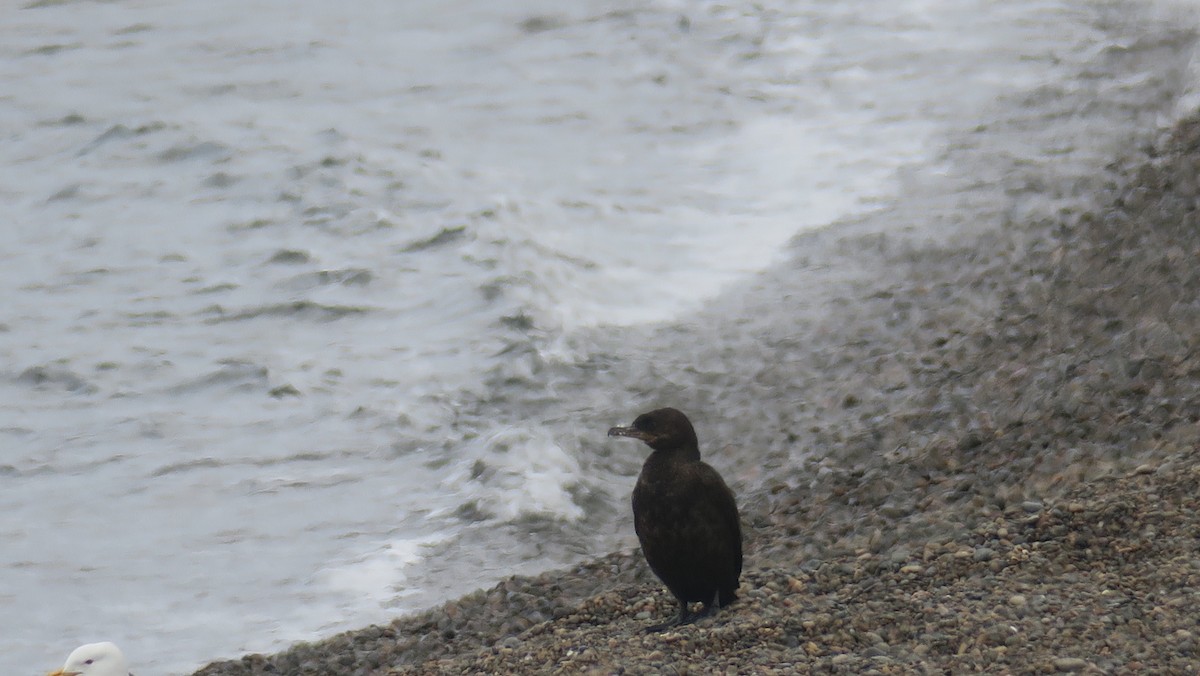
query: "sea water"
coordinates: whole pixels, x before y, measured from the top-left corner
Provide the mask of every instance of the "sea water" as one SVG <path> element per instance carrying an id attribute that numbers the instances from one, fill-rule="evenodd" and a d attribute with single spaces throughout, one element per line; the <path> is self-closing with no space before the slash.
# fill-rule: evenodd
<path id="1" fill-rule="evenodd" d="M 1041 0 L 686 1 L 250 0 L 204 2 L 32 0 L 0 10 L 0 673 L 31 673 L 55 667 L 76 644 L 109 639 L 123 646 L 136 673 L 185 673 L 211 659 L 270 650 L 418 610 L 509 575 L 543 570 L 633 544 L 626 501 L 644 451 L 630 444 L 600 464 L 587 455 L 610 426 L 638 414 L 618 382 L 552 378 L 546 364 L 586 369 L 597 341 L 623 346 L 612 361 L 644 355 L 640 328 L 681 322 L 736 283 L 786 261 L 792 237 L 882 210 L 903 211 L 915 175 L 926 185 L 986 185 L 993 163 L 950 175 L 946 158 L 967 130 L 1016 158 L 1100 171 L 1110 149 L 1194 103 L 1190 63 L 1197 25 L 1190 3 Z M 1071 95 L 1084 102 L 1063 116 L 1054 105 Z M 1141 57 L 1112 68 L 1112 55 Z"/>

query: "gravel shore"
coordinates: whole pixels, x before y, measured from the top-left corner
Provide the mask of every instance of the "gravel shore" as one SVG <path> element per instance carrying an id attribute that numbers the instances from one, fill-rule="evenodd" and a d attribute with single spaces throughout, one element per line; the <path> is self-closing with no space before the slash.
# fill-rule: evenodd
<path id="1" fill-rule="evenodd" d="M 775 396 L 796 405 L 769 410 L 769 417 L 714 425 L 720 439 L 748 439 L 768 450 L 752 471 L 741 467 L 737 451 L 721 451 L 712 462 L 744 490 L 739 497 L 747 536 L 747 563 L 738 603 L 694 625 L 655 635 L 641 629 L 672 614 L 673 602 L 635 552 L 621 552 L 566 570 L 509 580 L 431 610 L 272 655 L 252 655 L 203 667 L 196 676 L 249 674 L 594 673 L 727 673 L 1200 672 L 1200 226 L 1200 120 L 1192 117 L 1128 159 L 1114 162 L 1090 208 L 1062 210 L 1051 218 L 1016 219 L 939 246 L 872 239 L 880 263 L 902 271 L 887 286 L 857 285 L 834 321 L 806 329 L 814 340 L 770 340 L 757 361 L 740 353 L 727 382 L 712 381 L 714 393 L 751 382 L 749 397 Z"/>

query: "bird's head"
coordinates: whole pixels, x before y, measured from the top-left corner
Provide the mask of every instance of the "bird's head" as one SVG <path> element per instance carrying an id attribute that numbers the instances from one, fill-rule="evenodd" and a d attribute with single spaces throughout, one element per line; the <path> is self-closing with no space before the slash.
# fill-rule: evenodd
<path id="1" fill-rule="evenodd" d="M 47 676 L 128 676 L 128 668 L 126 660 L 119 648 L 111 642 L 101 642 L 82 645 L 74 650 L 68 657 L 63 667 L 56 671 L 52 672 Z"/>
<path id="2" fill-rule="evenodd" d="M 620 436 L 639 439 L 655 450 L 669 450 L 678 449 L 693 450 L 699 447 L 693 426 L 683 413 L 673 408 L 662 408 L 639 415 L 629 427 L 613 427 L 608 432 L 608 436 Z"/>

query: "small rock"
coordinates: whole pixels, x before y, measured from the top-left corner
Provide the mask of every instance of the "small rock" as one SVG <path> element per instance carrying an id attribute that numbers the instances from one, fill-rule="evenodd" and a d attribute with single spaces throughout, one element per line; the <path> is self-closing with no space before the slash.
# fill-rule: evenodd
<path id="1" fill-rule="evenodd" d="M 1060 657 L 1053 660 L 1053 664 L 1056 670 L 1063 672 L 1073 672 L 1082 670 L 1087 668 L 1088 664 L 1086 660 L 1079 658 Z"/>
<path id="2" fill-rule="evenodd" d="M 992 560 L 994 558 L 995 554 L 994 550 L 986 547 L 977 547 L 973 552 L 972 557 L 975 562 L 984 562 Z"/>
<path id="3" fill-rule="evenodd" d="M 1024 595 L 1020 594 L 1014 594 L 1009 597 L 1008 602 L 1011 605 L 1015 607 L 1024 607 L 1028 603 L 1027 599 Z"/>
<path id="4" fill-rule="evenodd" d="M 1022 503 L 1022 509 L 1029 513 L 1035 513 L 1040 512 L 1043 508 L 1043 503 L 1036 501 L 1027 501 Z"/>

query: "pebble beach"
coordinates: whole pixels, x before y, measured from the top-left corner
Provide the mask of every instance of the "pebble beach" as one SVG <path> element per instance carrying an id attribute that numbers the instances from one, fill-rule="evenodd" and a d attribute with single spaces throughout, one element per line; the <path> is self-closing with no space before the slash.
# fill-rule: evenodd
<path id="1" fill-rule="evenodd" d="M 863 266 L 893 270 L 886 278 L 845 275 L 822 320 L 798 311 L 794 326 L 780 325 L 778 317 L 808 301 L 785 265 L 705 311 L 695 331 L 678 339 L 716 354 L 757 334 L 754 349 L 737 349 L 723 368 L 681 394 L 655 382 L 662 372 L 633 377 L 614 367 L 590 374 L 648 397 L 676 395 L 675 404 L 697 417 L 702 451 L 738 491 L 747 551 L 739 602 L 710 618 L 656 635 L 642 629 L 674 613 L 674 603 L 634 549 L 534 577 L 515 577 L 426 611 L 289 649 L 211 663 L 195 676 L 267 674 L 586 673 L 1193 673 L 1200 669 L 1200 451 L 1200 118 L 1193 116 L 1126 148 L 1100 177 L 1024 186 L 1021 190 L 1071 196 L 1040 212 L 1010 213 L 996 223 L 935 244 L 918 237 L 817 233 L 826 251 L 865 258 Z M 766 339 L 752 320 L 719 321 L 736 304 L 745 319 L 770 306 L 776 322 Z"/>

